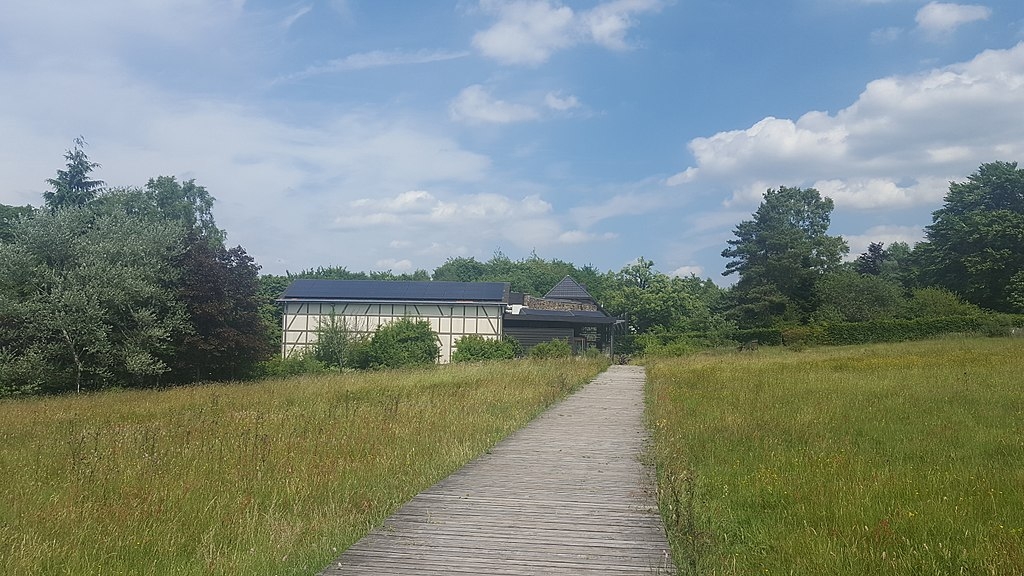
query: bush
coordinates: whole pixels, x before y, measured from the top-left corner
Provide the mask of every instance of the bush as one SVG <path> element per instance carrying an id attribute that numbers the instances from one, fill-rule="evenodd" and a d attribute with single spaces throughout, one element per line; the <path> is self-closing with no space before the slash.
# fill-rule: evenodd
<path id="1" fill-rule="evenodd" d="M 775 346 L 784 344 L 782 329 L 778 327 L 770 328 L 759 328 L 740 330 L 735 331 L 732 335 L 733 340 L 740 343 L 754 341 L 756 340 L 759 344 Z"/>
<path id="2" fill-rule="evenodd" d="M 530 349 L 529 354 L 531 358 L 545 359 L 550 358 L 563 358 L 572 356 L 572 348 L 567 340 L 559 339 L 553 339 L 551 341 L 540 343 Z"/>
<path id="3" fill-rule="evenodd" d="M 925 339 L 948 334 L 966 333 L 996 335 L 1009 334 L 1012 324 L 1008 316 L 988 314 L 981 315 L 915 318 L 911 320 L 896 319 L 865 322 L 833 324 L 821 327 L 818 344 L 841 345 L 908 341 Z"/>
<path id="4" fill-rule="evenodd" d="M 282 378 L 306 374 L 320 373 L 327 370 L 327 366 L 316 359 L 311 352 L 295 353 L 287 358 L 275 357 L 260 364 L 257 370 L 261 377 L 268 378 Z"/>
<path id="5" fill-rule="evenodd" d="M 363 367 L 372 368 L 393 368 L 435 364 L 441 352 L 437 337 L 426 320 L 413 320 L 406 317 L 378 328 L 366 347 Z"/>
<path id="6" fill-rule="evenodd" d="M 909 318 L 934 318 L 964 316 L 972 316 L 982 314 L 982 310 L 978 307 L 965 301 L 957 295 L 943 288 L 930 287 L 915 290 L 907 306 L 905 316 Z"/>
<path id="7" fill-rule="evenodd" d="M 480 335 L 473 334 L 464 336 L 455 343 L 456 348 L 452 356 L 452 363 L 471 362 L 477 362 L 495 360 L 511 359 L 516 357 L 516 351 L 517 343 L 512 339 L 499 340 L 495 339 L 487 339 Z"/>
<path id="8" fill-rule="evenodd" d="M 328 318 L 319 325 L 317 332 L 317 340 L 312 349 L 312 354 L 315 359 L 327 366 L 339 369 L 358 367 L 363 359 L 357 357 L 360 346 L 366 338 L 350 330 L 344 319 L 331 314 Z"/>

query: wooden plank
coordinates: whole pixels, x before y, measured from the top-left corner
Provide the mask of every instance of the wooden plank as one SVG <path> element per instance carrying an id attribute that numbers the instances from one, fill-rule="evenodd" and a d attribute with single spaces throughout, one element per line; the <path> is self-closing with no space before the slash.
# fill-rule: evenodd
<path id="1" fill-rule="evenodd" d="M 323 576 L 398 574 L 490 574 L 512 576 L 531 574 L 582 574 L 643 575 L 675 573 L 654 495 L 653 472 L 640 461 L 649 439 L 642 422 L 644 373 L 641 367 L 613 366 L 571 397 L 556 406 L 482 456 L 414 498 L 385 521 L 383 525 L 349 548 L 319 574 Z"/>

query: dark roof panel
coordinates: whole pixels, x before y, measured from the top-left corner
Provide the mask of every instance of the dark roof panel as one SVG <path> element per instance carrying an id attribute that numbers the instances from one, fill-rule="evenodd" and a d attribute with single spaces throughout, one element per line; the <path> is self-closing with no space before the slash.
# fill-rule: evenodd
<path id="1" fill-rule="evenodd" d="M 565 276 L 562 280 L 551 289 L 544 297 L 546 299 L 569 300 L 583 302 L 594 302 L 593 298 L 582 286 L 569 276 Z"/>
<path id="2" fill-rule="evenodd" d="M 505 314 L 505 321 L 526 321 L 567 323 L 578 325 L 613 324 L 617 322 L 618 318 L 610 317 L 600 311 L 584 311 L 546 310 L 523 308 L 516 314 Z"/>
<path id="3" fill-rule="evenodd" d="M 282 295 L 281 300 L 318 300 L 432 302 L 442 301 L 503 303 L 507 300 L 508 284 L 497 282 L 456 282 L 349 280 L 298 279 L 294 281 Z"/>

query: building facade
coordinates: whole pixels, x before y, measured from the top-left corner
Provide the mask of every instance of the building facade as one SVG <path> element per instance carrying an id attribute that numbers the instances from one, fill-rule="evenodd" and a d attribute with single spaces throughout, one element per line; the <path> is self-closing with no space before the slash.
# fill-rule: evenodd
<path id="1" fill-rule="evenodd" d="M 507 283 L 405 282 L 349 280 L 295 280 L 278 301 L 283 307 L 282 332 L 282 356 L 287 357 L 305 350 L 316 342 L 319 326 L 333 316 L 336 321 L 343 322 L 353 333 L 370 336 L 381 326 L 402 318 L 427 321 L 437 336 L 441 352 L 439 362 L 450 362 L 455 343 L 463 336 L 474 334 L 493 339 L 501 338 L 504 331 L 504 315 L 510 287 Z"/>

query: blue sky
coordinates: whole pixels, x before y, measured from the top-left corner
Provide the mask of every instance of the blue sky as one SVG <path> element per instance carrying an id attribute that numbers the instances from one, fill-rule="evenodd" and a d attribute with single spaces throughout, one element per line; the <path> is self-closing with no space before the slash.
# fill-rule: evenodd
<path id="1" fill-rule="evenodd" d="M 967 4 L 897 0 L 672 1 L 668 0 L 555 1 L 185 0 L 6 1 L 0 21 L 0 165 L 4 177 L 0 203 L 37 204 L 76 135 L 86 136 L 89 156 L 103 165 L 95 174 L 112 186 L 139 185 L 158 174 L 194 178 L 216 197 L 215 218 L 270 274 L 338 264 L 353 270 L 431 270 L 453 255 L 487 260 L 498 249 L 514 259 L 536 254 L 616 270 L 643 255 L 665 273 L 698 274 L 724 284 L 722 251 L 736 224 L 750 217 L 767 187 L 813 185 L 836 202 L 831 233 L 844 235 L 854 257 L 873 241 L 918 241 L 952 180 L 962 180 L 984 162 L 1024 160 L 1024 2 L 1012 0 Z"/>

